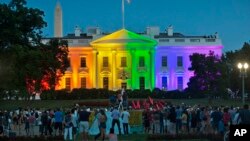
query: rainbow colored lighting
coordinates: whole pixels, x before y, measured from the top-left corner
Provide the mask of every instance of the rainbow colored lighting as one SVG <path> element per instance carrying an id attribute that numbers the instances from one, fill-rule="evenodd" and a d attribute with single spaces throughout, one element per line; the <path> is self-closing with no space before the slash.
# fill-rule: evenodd
<path id="1" fill-rule="evenodd" d="M 189 55 L 196 53 L 208 54 L 210 50 L 216 52 L 214 53 L 221 56 L 222 45 L 214 46 L 163 46 L 157 45 L 157 41 L 145 36 L 139 35 L 125 29 L 121 29 L 111 34 L 90 42 L 90 45 L 86 46 L 69 47 L 69 55 L 71 66 L 61 80 L 57 89 L 61 89 L 66 88 L 65 78 L 70 78 L 70 89 L 81 87 L 81 78 L 86 78 L 86 88 L 104 88 L 104 78 L 108 78 L 108 89 L 113 90 L 121 89 L 122 84 L 126 84 L 127 89 L 141 89 L 141 78 L 144 78 L 144 89 L 163 88 L 162 77 L 167 78 L 167 90 L 173 90 L 178 88 L 178 77 L 183 77 L 183 88 L 187 87 L 188 80 L 194 74 L 187 69 L 192 64 L 189 60 Z M 86 58 L 86 67 L 81 69 L 80 65 L 81 56 Z M 181 68 L 177 66 L 177 56 L 181 56 L 183 60 Z M 162 56 L 167 56 L 167 67 L 162 67 Z M 104 57 L 108 57 L 108 66 L 103 66 Z M 126 60 L 126 66 L 122 66 L 122 58 Z"/>

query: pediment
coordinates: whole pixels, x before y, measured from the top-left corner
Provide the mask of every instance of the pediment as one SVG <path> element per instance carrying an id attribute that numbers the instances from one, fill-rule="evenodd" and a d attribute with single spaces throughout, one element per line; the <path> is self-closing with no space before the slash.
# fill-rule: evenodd
<path id="1" fill-rule="evenodd" d="M 117 45 L 127 45 L 125 46 L 134 45 L 155 46 L 157 45 L 157 41 L 142 35 L 137 34 L 133 32 L 129 31 L 125 29 L 122 29 L 106 36 L 100 38 L 91 42 L 90 45 L 95 46 L 100 46 Z"/>

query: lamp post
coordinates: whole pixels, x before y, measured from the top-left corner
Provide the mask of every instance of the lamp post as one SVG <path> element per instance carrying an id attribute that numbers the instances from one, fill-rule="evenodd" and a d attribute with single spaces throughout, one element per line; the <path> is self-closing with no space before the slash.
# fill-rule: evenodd
<path id="1" fill-rule="evenodd" d="M 247 77 L 247 75 L 248 63 L 243 63 L 245 64 L 239 63 L 238 62 L 238 67 L 240 70 L 240 77 L 242 77 L 242 101 L 244 106 L 245 102 L 245 80 L 244 82 L 245 78 L 245 77 Z"/>

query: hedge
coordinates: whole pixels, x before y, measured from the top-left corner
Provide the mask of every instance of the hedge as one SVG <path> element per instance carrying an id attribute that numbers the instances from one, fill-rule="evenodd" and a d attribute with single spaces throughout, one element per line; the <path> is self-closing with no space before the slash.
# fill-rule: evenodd
<path id="1" fill-rule="evenodd" d="M 41 95 L 41 99 L 44 100 L 55 100 L 53 99 L 62 100 L 74 100 L 93 99 L 108 99 L 112 96 L 117 96 L 118 93 L 120 93 L 120 90 L 116 91 L 113 91 L 105 89 L 74 89 L 70 92 L 66 90 L 56 90 L 56 91 L 52 93 L 51 91 L 44 91 Z M 126 92 L 129 98 L 137 99 L 137 98 L 141 99 L 142 98 L 148 98 L 149 96 L 153 98 L 160 99 L 179 99 L 198 98 L 203 98 L 206 96 L 199 94 L 191 94 L 185 91 L 177 91 L 179 90 L 171 91 L 164 91 L 157 88 L 156 88 L 152 90 L 152 91 L 148 89 L 142 90 L 137 89 L 133 90 L 126 90 Z"/>

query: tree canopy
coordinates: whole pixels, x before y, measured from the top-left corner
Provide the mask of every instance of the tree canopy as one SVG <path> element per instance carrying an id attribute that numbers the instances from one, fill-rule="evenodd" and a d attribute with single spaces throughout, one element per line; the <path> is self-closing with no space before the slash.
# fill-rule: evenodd
<path id="1" fill-rule="evenodd" d="M 23 93 L 35 91 L 39 91 L 45 89 L 54 89 L 60 78 L 68 67 L 69 65 L 67 55 L 68 57 L 68 48 L 67 41 L 62 40 L 58 39 L 52 39 L 46 44 L 42 44 L 42 28 L 46 27 L 46 22 L 43 20 L 44 12 L 38 9 L 34 8 L 27 8 L 25 0 L 11 0 L 9 4 L 0 3 L 0 68 L 0 75 L 1 79 L 0 86 L 0 90 L 17 90 L 23 92 Z"/>
<path id="2" fill-rule="evenodd" d="M 214 53 L 210 51 L 209 55 L 194 53 L 194 54 L 190 56 L 191 64 L 191 68 L 190 66 L 189 70 L 194 72 L 194 76 L 190 78 L 190 83 L 189 81 L 188 86 L 187 90 L 192 93 L 203 94 L 210 94 L 207 96 L 220 96 L 224 94 L 225 94 L 227 84 L 227 80 L 226 67 L 219 56 L 214 55 Z"/>

